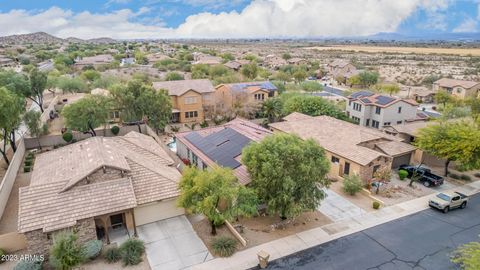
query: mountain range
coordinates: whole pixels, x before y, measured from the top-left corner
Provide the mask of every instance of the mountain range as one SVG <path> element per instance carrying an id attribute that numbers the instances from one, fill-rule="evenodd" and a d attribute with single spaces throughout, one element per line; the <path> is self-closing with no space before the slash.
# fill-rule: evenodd
<path id="1" fill-rule="evenodd" d="M 31 44 L 43 44 L 66 43 L 89 43 L 102 44 L 115 43 L 119 41 L 106 37 L 102 38 L 87 39 L 87 40 L 71 37 L 64 39 L 54 36 L 44 32 L 35 32 L 37 33 L 23 34 L 6 36 L 0 37 L 0 44 L 12 45 Z"/>

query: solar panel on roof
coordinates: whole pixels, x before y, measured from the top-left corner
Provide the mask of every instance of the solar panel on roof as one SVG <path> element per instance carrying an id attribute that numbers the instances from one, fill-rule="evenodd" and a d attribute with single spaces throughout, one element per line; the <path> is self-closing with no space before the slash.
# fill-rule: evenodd
<path id="1" fill-rule="evenodd" d="M 376 103 L 380 105 L 386 105 L 395 100 L 394 98 L 385 96 L 380 96 L 376 97 Z"/>
<path id="2" fill-rule="evenodd" d="M 186 139 L 201 151 L 212 160 L 222 166 L 234 169 L 242 165 L 234 158 L 241 154 L 242 149 L 250 142 L 250 139 L 234 130 L 230 128 L 226 128 L 204 137 L 200 136 L 197 132 L 193 132 L 185 136 Z"/>
<path id="3" fill-rule="evenodd" d="M 351 94 L 351 97 L 354 98 L 364 97 L 368 97 L 373 95 L 373 93 L 368 91 L 361 91 Z"/>
<path id="4" fill-rule="evenodd" d="M 361 101 L 365 103 L 371 103 L 371 101 L 367 98 L 362 98 Z"/>

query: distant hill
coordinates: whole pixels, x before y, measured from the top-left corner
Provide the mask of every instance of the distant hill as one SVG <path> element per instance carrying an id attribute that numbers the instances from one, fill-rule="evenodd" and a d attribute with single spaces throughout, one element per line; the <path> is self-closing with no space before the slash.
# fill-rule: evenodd
<path id="1" fill-rule="evenodd" d="M 11 45 L 24 44 L 30 43 L 31 44 L 44 44 L 59 43 L 64 42 L 64 40 L 60 38 L 56 37 L 44 32 L 35 32 L 37 33 L 25 34 L 15 35 L 0 37 L 0 44 L 7 44 Z"/>
<path id="2" fill-rule="evenodd" d="M 116 43 L 117 41 L 111 38 L 104 37 L 85 40 L 74 37 L 70 37 L 65 39 L 59 38 L 44 32 L 38 32 L 34 33 L 17 35 L 13 35 L 0 37 L 0 44 L 12 45 L 33 44 L 43 44 L 66 43 L 88 43 L 103 44 Z"/>

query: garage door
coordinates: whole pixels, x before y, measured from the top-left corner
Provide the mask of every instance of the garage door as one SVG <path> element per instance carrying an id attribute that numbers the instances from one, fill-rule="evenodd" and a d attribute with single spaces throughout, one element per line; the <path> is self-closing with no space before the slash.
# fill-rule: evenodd
<path id="1" fill-rule="evenodd" d="M 135 220 L 137 226 L 169 218 L 185 214 L 184 213 L 184 209 L 176 206 L 176 200 L 166 200 L 168 201 L 163 201 L 145 205 L 134 208 Z"/>
<path id="2" fill-rule="evenodd" d="M 405 164 L 409 164 L 411 159 L 411 153 L 404 155 L 393 158 L 392 164 L 392 168 L 395 169 L 399 167 L 401 165 Z"/>

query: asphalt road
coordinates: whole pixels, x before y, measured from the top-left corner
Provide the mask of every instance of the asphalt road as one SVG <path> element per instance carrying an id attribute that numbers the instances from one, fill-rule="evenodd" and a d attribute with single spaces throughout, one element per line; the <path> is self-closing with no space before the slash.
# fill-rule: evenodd
<path id="1" fill-rule="evenodd" d="M 451 210 L 447 215 L 436 210 L 430 209 L 365 230 L 276 260 L 270 263 L 268 269 L 309 269 L 332 270 L 357 270 L 430 269 L 434 270 L 451 269 L 458 269 L 458 267 L 450 262 L 450 255 L 453 250 L 460 245 L 468 242 L 480 240 L 480 194 L 471 198 L 466 209 Z"/>

